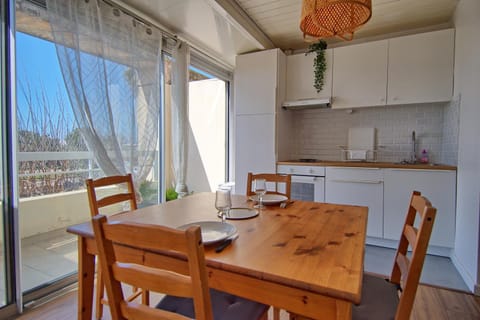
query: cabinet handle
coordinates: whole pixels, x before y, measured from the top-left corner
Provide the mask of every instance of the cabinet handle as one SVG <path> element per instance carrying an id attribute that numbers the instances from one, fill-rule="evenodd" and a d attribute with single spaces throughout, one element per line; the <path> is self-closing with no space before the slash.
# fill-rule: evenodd
<path id="1" fill-rule="evenodd" d="M 363 171 L 372 170 L 379 170 L 383 169 L 378 167 L 366 168 L 350 167 L 346 166 L 348 167 L 343 167 L 347 169 L 352 169 L 360 171 L 363 170 Z M 334 168 L 336 169 L 332 169 L 332 171 L 340 171 L 344 168 L 338 169 Z"/>
<path id="2" fill-rule="evenodd" d="M 407 171 L 416 172 L 437 172 L 435 173 L 442 172 L 448 172 L 452 170 L 447 170 L 423 169 L 413 169 L 407 168 L 409 169 L 387 169 L 390 171 L 403 172 Z"/>
<path id="3" fill-rule="evenodd" d="M 380 184 L 384 182 L 380 180 L 349 180 L 337 179 L 333 179 L 331 180 L 327 180 L 331 182 L 348 183 L 355 183 L 372 184 Z"/>

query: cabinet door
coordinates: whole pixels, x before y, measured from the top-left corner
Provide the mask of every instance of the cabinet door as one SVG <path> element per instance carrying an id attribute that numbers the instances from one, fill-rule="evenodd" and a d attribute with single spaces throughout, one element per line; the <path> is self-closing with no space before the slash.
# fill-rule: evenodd
<path id="1" fill-rule="evenodd" d="M 429 102 L 448 101 L 452 98 L 453 86 L 454 44 L 454 29 L 437 31 L 390 39 L 389 42 L 388 85 L 387 104 L 400 104 Z"/>
<path id="2" fill-rule="evenodd" d="M 274 113 L 276 105 L 277 71 L 277 60 L 278 50 L 274 49 L 242 55 L 236 56 L 236 64 L 234 76 L 234 102 L 235 114 L 259 114 Z"/>
<path id="3" fill-rule="evenodd" d="M 322 90 L 318 93 L 314 86 L 314 59 L 316 55 L 315 53 L 303 54 L 298 54 L 287 56 L 286 88 L 286 101 L 292 100 L 320 98 L 331 98 L 332 92 L 333 49 L 326 49 L 325 54 L 327 67 L 324 74 L 324 85 Z"/>
<path id="4" fill-rule="evenodd" d="M 275 116 L 272 114 L 267 114 L 263 115 L 241 115 L 236 117 L 235 140 L 235 194 L 245 194 L 246 190 L 246 181 L 248 172 L 261 173 L 259 172 L 274 173 L 276 169 L 275 158 Z"/>
<path id="5" fill-rule="evenodd" d="M 421 192 L 423 196 L 427 197 L 435 208 L 437 208 L 437 212 L 430 241 L 430 245 L 453 248 L 454 244 L 455 228 L 455 205 L 456 183 L 456 171 L 424 170 L 386 169 L 384 175 L 384 237 L 388 239 L 399 240 L 411 195 L 414 190 Z"/>
<path id="6" fill-rule="evenodd" d="M 348 204 L 353 205 L 366 206 L 369 208 L 368 213 L 367 236 L 381 238 L 383 237 L 383 170 L 374 168 L 362 169 L 352 168 L 344 168 L 326 167 L 325 190 L 325 201 L 329 203 Z"/>
<path id="7" fill-rule="evenodd" d="M 334 48 L 333 81 L 333 93 L 332 108 L 348 108 L 377 106 L 386 104 L 387 81 L 387 58 L 388 44 L 387 40 L 378 41 L 338 48 Z"/>

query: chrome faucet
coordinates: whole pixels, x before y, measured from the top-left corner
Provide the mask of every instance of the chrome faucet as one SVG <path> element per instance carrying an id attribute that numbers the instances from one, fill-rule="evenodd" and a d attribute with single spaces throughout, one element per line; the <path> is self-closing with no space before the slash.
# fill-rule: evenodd
<path id="1" fill-rule="evenodd" d="M 411 140 L 412 144 L 412 148 L 410 160 L 411 163 L 415 163 L 417 162 L 416 153 L 416 138 L 415 131 L 412 131 L 412 138 Z"/>

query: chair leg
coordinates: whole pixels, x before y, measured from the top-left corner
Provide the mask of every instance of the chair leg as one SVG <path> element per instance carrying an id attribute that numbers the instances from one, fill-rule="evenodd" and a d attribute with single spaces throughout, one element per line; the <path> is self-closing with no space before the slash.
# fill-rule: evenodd
<path id="1" fill-rule="evenodd" d="M 255 320 L 268 320 L 268 309 L 269 311 L 268 307 L 263 314 L 257 319 Z"/>
<path id="2" fill-rule="evenodd" d="M 289 320 L 313 320 L 310 318 L 305 317 L 298 315 L 297 315 L 293 313 L 289 313 Z"/>
<path id="3" fill-rule="evenodd" d="M 273 307 L 273 320 L 280 320 L 280 309 L 276 307 Z"/>
<path id="4" fill-rule="evenodd" d="M 98 320 L 102 319 L 103 315 L 103 303 L 102 303 L 104 295 L 104 285 L 103 276 L 100 268 L 98 268 L 97 273 L 96 294 L 96 299 L 95 303 L 96 311 L 96 319 Z"/>
<path id="5" fill-rule="evenodd" d="M 150 296 L 149 291 L 147 290 L 142 289 L 142 304 L 149 306 Z"/>

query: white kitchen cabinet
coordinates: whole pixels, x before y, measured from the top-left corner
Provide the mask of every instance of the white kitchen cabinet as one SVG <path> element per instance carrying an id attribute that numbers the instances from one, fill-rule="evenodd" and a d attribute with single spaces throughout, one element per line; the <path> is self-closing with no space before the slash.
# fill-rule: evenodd
<path id="1" fill-rule="evenodd" d="M 234 105 L 235 115 L 233 147 L 234 153 L 234 166 L 235 194 L 245 194 L 247 173 L 272 172 L 276 172 L 277 146 L 276 140 L 281 138 L 289 132 L 278 132 L 277 123 L 287 123 L 284 115 L 285 111 L 280 108 L 284 99 L 285 83 L 285 55 L 278 49 L 274 49 L 237 56 L 234 80 Z"/>
<path id="2" fill-rule="evenodd" d="M 325 201 L 329 203 L 334 203 L 366 206 L 369 208 L 368 213 L 367 236 L 381 238 L 383 237 L 383 170 L 378 168 L 356 168 L 334 167 L 327 167 L 325 178 Z"/>
<path id="3" fill-rule="evenodd" d="M 278 75 L 278 55 L 283 53 L 276 49 L 236 56 L 236 65 L 234 75 L 234 109 L 236 115 L 255 114 L 263 114 L 274 113 L 277 99 Z"/>
<path id="4" fill-rule="evenodd" d="M 333 59 L 333 49 L 328 49 L 325 51 L 326 69 L 324 75 L 324 85 L 321 91 L 319 93 L 314 87 L 314 59 L 317 55 L 313 52 L 306 55 L 304 53 L 287 56 L 286 65 L 286 96 L 285 100 L 289 101 L 305 99 L 316 99 L 331 98 L 332 92 L 332 81 Z"/>
<path id="5" fill-rule="evenodd" d="M 275 141 L 275 116 L 272 114 L 264 114 L 262 115 L 241 115 L 236 117 L 236 144 L 235 171 L 236 175 L 235 184 L 235 193 L 240 194 L 245 194 L 246 186 L 246 180 L 248 172 L 258 173 L 263 172 L 268 172 L 272 173 L 276 172 L 275 146 L 273 142 Z"/>
<path id="6" fill-rule="evenodd" d="M 342 47 L 333 49 L 333 71 L 332 108 L 350 108 L 376 106 L 381 106 L 386 105 L 387 81 L 387 68 L 388 40 L 377 41 Z"/>
<path id="7" fill-rule="evenodd" d="M 384 169 L 384 238 L 395 240 L 399 240 L 410 198 L 413 190 L 419 191 L 430 200 L 433 206 L 437 208 L 437 212 L 429 245 L 451 248 L 454 248 L 455 226 L 455 208 L 456 186 L 456 172 L 445 170 L 428 170 Z"/>
<path id="8" fill-rule="evenodd" d="M 454 45 L 454 29 L 448 29 L 437 31 L 389 39 L 388 64 L 388 81 L 387 104 L 391 105 L 400 104 L 432 102 L 447 101 L 451 100 L 453 89 Z"/>

